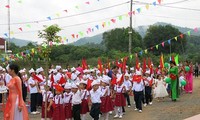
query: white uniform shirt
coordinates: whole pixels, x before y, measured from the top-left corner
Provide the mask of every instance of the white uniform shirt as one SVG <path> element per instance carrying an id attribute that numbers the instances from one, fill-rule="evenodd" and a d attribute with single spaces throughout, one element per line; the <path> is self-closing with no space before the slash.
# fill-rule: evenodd
<path id="1" fill-rule="evenodd" d="M 6 86 L 8 84 L 12 78 L 7 72 L 5 75 Z"/>
<path id="2" fill-rule="evenodd" d="M 93 89 L 90 91 L 91 101 L 93 103 L 101 103 L 101 99 L 100 99 L 103 95 L 101 91 L 99 89 L 95 91 Z"/>
<path id="3" fill-rule="evenodd" d="M 34 93 L 38 93 L 38 91 L 37 86 L 31 87 L 30 84 L 34 85 L 35 83 L 36 85 L 36 81 L 32 79 L 34 78 L 30 77 L 28 80 L 29 90 L 30 90 L 30 94 Z"/>
<path id="4" fill-rule="evenodd" d="M 138 92 L 145 90 L 144 89 L 144 84 L 142 80 L 140 83 L 135 82 L 134 81 L 132 90 Z"/>
<path id="5" fill-rule="evenodd" d="M 71 103 L 72 102 L 72 98 L 73 94 L 72 92 L 68 93 L 66 92 L 63 94 L 64 98 L 64 103 Z"/>
<path id="6" fill-rule="evenodd" d="M 54 81 L 55 79 L 54 83 L 55 81 L 56 83 L 60 80 L 63 75 L 59 72 L 55 75 Z"/>
<path id="7" fill-rule="evenodd" d="M 73 105 L 81 104 L 82 100 L 81 99 L 81 92 L 79 90 L 75 93 L 73 93 L 72 102 Z"/>
<path id="8" fill-rule="evenodd" d="M 53 93 L 51 91 L 47 91 L 47 101 L 50 102 L 50 99 L 53 99 Z M 42 91 L 43 98 L 43 102 L 45 102 L 46 98 L 46 91 L 44 91 L 43 93 Z"/>
<path id="9" fill-rule="evenodd" d="M 102 93 L 102 95 L 109 96 L 111 92 L 110 93 L 110 89 L 109 86 L 103 87 L 103 85 L 100 89 Z M 105 95 L 106 91 L 108 91 L 107 94 L 106 93 Z M 98 88 L 98 90 L 99 90 L 99 89 Z"/>
<path id="10" fill-rule="evenodd" d="M 124 80 L 124 83 L 122 83 L 126 86 L 126 90 L 130 90 L 132 86 L 132 84 L 130 80 Z"/>
<path id="11" fill-rule="evenodd" d="M 72 73 L 71 76 L 71 78 L 73 82 L 76 81 L 77 77 L 78 76 L 74 73 Z"/>
<path id="12" fill-rule="evenodd" d="M 81 99 L 87 99 L 89 95 L 89 92 L 85 89 L 86 90 L 81 90 Z"/>
<path id="13" fill-rule="evenodd" d="M 38 85 L 40 85 L 40 89 L 43 93 L 45 91 L 44 87 L 46 80 L 45 82 L 45 77 L 43 75 L 39 74 L 40 75 L 36 75 L 44 82 L 42 82 Z"/>
<path id="14" fill-rule="evenodd" d="M 124 89 L 125 91 L 126 89 L 126 87 L 123 83 L 122 85 L 118 86 L 120 85 L 115 85 L 114 89 L 116 92 L 117 93 L 124 93 Z M 125 86 L 125 89 L 124 88 Z"/>
<path id="15" fill-rule="evenodd" d="M 53 100 L 55 104 L 63 104 L 64 103 L 63 96 L 62 94 L 58 95 L 55 95 L 54 99 Z"/>

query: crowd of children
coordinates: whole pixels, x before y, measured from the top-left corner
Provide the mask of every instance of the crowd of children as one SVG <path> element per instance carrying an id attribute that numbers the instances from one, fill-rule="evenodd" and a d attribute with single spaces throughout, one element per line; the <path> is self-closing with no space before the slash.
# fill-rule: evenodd
<path id="1" fill-rule="evenodd" d="M 135 110 L 142 114 L 142 106 L 152 105 L 153 97 L 160 101 L 165 97 L 171 94 L 167 89 L 171 86 L 165 82 L 167 75 L 165 70 L 161 71 L 160 69 L 156 70 L 155 72 L 148 68 L 144 72 L 140 67 L 139 69 L 126 67 L 126 71 L 124 74 L 119 67 L 115 66 L 110 70 L 108 70 L 104 73 L 96 69 L 87 69 L 83 70 L 81 67 L 68 69 L 64 69 L 60 66 L 56 66 L 55 68 L 56 69 L 52 68 L 48 71 L 49 75 L 47 79 L 44 74 L 45 70 L 41 67 L 35 70 L 32 68 L 28 71 L 29 75 L 26 74 L 26 70 L 24 69 L 20 71 L 21 76 L 22 80 L 22 85 L 23 83 L 26 88 L 27 86 L 30 93 L 30 108 L 31 114 L 38 114 L 37 107 L 41 105 L 41 119 L 45 119 L 46 116 L 50 120 L 87 120 L 87 113 L 95 120 L 100 120 L 100 116 L 102 120 L 109 120 L 109 113 L 115 112 L 114 118 L 123 118 L 125 110 L 125 106 L 131 107 L 130 95 L 134 95 L 134 99 L 133 103 L 135 104 Z M 180 71 L 179 82 L 185 79 L 184 71 Z M 4 72 L 4 78 L 7 77 L 3 82 L 9 82 L 9 78 Z M 4 71 L 6 70 L 0 67 L 1 74 L 1 78 Z M 183 91 L 184 87 L 180 86 Z M 24 96 L 26 101 L 26 93 Z"/>

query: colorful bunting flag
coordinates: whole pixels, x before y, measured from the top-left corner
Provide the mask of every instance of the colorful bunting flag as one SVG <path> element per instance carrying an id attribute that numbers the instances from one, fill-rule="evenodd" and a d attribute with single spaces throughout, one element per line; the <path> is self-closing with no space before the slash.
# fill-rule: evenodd
<path id="1" fill-rule="evenodd" d="M 181 39 L 183 39 L 184 35 L 185 34 L 180 34 Z"/>
<path id="2" fill-rule="evenodd" d="M 179 63 L 179 56 L 178 53 L 175 57 L 175 62 L 177 66 Z"/>
<path id="3" fill-rule="evenodd" d="M 51 19 L 50 15 L 49 17 L 47 17 L 48 20 L 52 20 Z"/>
<path id="4" fill-rule="evenodd" d="M 149 7 L 149 4 L 146 4 L 146 8 L 148 11 Z"/>
<path id="5" fill-rule="evenodd" d="M 111 19 L 111 20 L 114 24 L 116 21 L 116 19 Z"/>
<path id="6" fill-rule="evenodd" d="M 23 31 L 21 27 L 18 29 L 21 31 Z"/>
<path id="7" fill-rule="evenodd" d="M 8 5 L 5 6 L 6 8 L 10 8 L 10 6 Z"/>
<path id="8" fill-rule="evenodd" d="M 138 13 L 142 12 L 141 11 L 141 8 L 137 8 Z"/>
<path id="9" fill-rule="evenodd" d="M 171 44 L 171 39 L 169 39 L 168 42 L 168 44 Z"/>
<path id="10" fill-rule="evenodd" d="M 177 37 L 175 37 L 173 38 L 177 41 L 178 40 Z"/>
<path id="11" fill-rule="evenodd" d="M 196 28 L 198 27 L 194 28 L 194 32 L 198 32 L 198 28 Z"/>
<path id="12" fill-rule="evenodd" d="M 122 20 L 122 16 L 119 16 L 118 19 L 121 20 Z"/>
<path id="13" fill-rule="evenodd" d="M 98 29 L 99 29 L 99 26 L 98 25 L 94 26 Z"/>
<path id="14" fill-rule="evenodd" d="M 164 42 L 161 43 L 164 48 Z"/>
<path id="15" fill-rule="evenodd" d="M 191 34 L 191 32 L 190 31 L 187 32 L 188 34 L 189 37 Z"/>
<path id="16" fill-rule="evenodd" d="M 158 50 L 158 45 L 156 45 L 156 49 Z"/>
<path id="17" fill-rule="evenodd" d="M 158 3 L 161 4 L 161 0 L 158 0 Z"/>
<path id="18" fill-rule="evenodd" d="M 156 6 L 156 2 L 153 2 L 153 5 Z"/>

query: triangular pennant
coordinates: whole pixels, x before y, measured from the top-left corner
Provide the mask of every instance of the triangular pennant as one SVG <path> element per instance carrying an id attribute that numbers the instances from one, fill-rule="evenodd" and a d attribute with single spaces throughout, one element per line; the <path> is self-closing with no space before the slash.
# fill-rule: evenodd
<path id="1" fill-rule="evenodd" d="M 71 35 L 73 39 L 74 37 L 75 39 L 75 35 L 74 34 Z"/>
<path id="2" fill-rule="evenodd" d="M 175 37 L 173 38 L 177 41 L 178 40 L 177 37 Z"/>
<path id="3" fill-rule="evenodd" d="M 146 48 L 145 53 L 146 55 L 148 52 Z"/>
<path id="4" fill-rule="evenodd" d="M 161 43 L 164 48 L 164 42 Z"/>
<path id="5" fill-rule="evenodd" d="M 181 39 L 183 39 L 184 35 L 185 34 L 180 34 Z"/>
<path id="6" fill-rule="evenodd" d="M 131 16 L 132 15 L 132 11 L 128 12 L 128 15 Z"/>
<path id="7" fill-rule="evenodd" d="M 135 11 L 133 11 L 132 14 L 135 15 Z"/>
<path id="8" fill-rule="evenodd" d="M 89 5 L 91 3 L 89 1 L 84 3 L 87 4 Z"/>
<path id="9" fill-rule="evenodd" d="M 108 21 L 108 25 L 109 27 L 111 23 L 109 22 L 111 21 Z"/>
<path id="10" fill-rule="evenodd" d="M 21 27 L 18 29 L 21 31 L 23 31 Z"/>
<path id="11" fill-rule="evenodd" d="M 133 57 L 133 55 L 130 55 L 130 59 L 134 58 Z"/>
<path id="12" fill-rule="evenodd" d="M 58 13 L 55 14 L 57 15 L 55 16 L 60 17 L 60 14 Z"/>
<path id="13" fill-rule="evenodd" d="M 151 3 L 155 6 L 156 6 L 156 2 Z"/>
<path id="14" fill-rule="evenodd" d="M 31 28 L 31 25 L 29 24 L 25 25 L 29 28 Z"/>
<path id="15" fill-rule="evenodd" d="M 8 34 L 6 33 L 4 33 L 4 36 L 8 37 Z"/>
<path id="16" fill-rule="evenodd" d="M 94 26 L 98 29 L 99 29 L 99 25 Z"/>
<path id="17" fill-rule="evenodd" d="M 161 0 L 158 0 L 158 3 L 161 4 Z"/>
<path id="18" fill-rule="evenodd" d="M 6 8 L 10 8 L 10 6 L 8 5 L 5 6 Z"/>
<path id="19" fill-rule="evenodd" d="M 190 31 L 187 32 L 188 34 L 189 37 L 191 34 L 191 32 Z"/>
<path id="20" fill-rule="evenodd" d="M 111 19 L 111 20 L 114 24 L 116 21 L 116 19 Z"/>
<path id="21" fill-rule="evenodd" d="M 118 19 L 121 20 L 122 20 L 122 16 L 119 16 Z"/>
<path id="22" fill-rule="evenodd" d="M 141 8 L 137 8 L 138 13 L 142 12 L 141 11 Z"/>
<path id="23" fill-rule="evenodd" d="M 149 7 L 149 4 L 146 4 L 146 8 L 148 11 Z"/>
<path id="24" fill-rule="evenodd" d="M 158 50 L 158 45 L 156 45 L 156 49 Z"/>
<path id="25" fill-rule="evenodd" d="M 141 51 L 140 54 L 141 56 L 143 53 L 143 51 Z"/>
<path id="26" fill-rule="evenodd" d="M 68 11 L 69 10 L 65 10 L 63 11 L 67 13 Z"/>
<path id="27" fill-rule="evenodd" d="M 196 28 L 198 27 L 194 28 L 194 32 L 198 32 L 198 28 Z"/>
<path id="28" fill-rule="evenodd" d="M 168 42 L 168 44 L 171 44 L 171 39 L 169 39 Z"/>
<path id="29" fill-rule="evenodd" d="M 10 34 L 13 35 L 14 35 L 14 31 L 10 31 Z"/>
<path id="30" fill-rule="evenodd" d="M 77 9 L 79 9 L 79 6 L 77 5 L 74 7 Z"/>
<path id="31" fill-rule="evenodd" d="M 48 20 L 52 20 L 51 19 L 50 15 L 49 17 L 47 17 Z"/>
<path id="32" fill-rule="evenodd" d="M 77 34 L 76 37 L 77 38 L 80 36 Z"/>

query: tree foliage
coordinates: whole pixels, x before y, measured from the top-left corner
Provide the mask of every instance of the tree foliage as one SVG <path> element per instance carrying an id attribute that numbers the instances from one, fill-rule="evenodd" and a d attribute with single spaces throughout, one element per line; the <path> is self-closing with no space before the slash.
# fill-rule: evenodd
<path id="1" fill-rule="evenodd" d="M 185 36 L 182 40 L 180 37 L 176 37 L 179 39 L 177 41 L 173 39 L 172 38 L 176 36 L 181 34 L 181 32 L 177 29 L 173 27 L 170 25 L 163 26 L 159 25 L 160 26 L 150 26 L 143 40 L 146 48 L 151 48 L 149 47 L 155 46 L 161 43 L 166 40 L 171 40 L 171 44 L 168 43 L 169 42 L 165 42 L 164 47 L 163 47 L 160 45 L 158 50 L 154 50 L 157 49 L 154 47 L 153 53 L 157 55 L 159 55 L 161 53 L 170 54 L 170 45 L 171 45 L 171 53 L 175 53 L 182 54 L 184 50 L 186 47 L 186 40 Z"/>
<path id="2" fill-rule="evenodd" d="M 117 28 L 110 31 L 106 32 L 103 33 L 103 40 L 101 44 L 106 46 L 106 48 L 108 51 L 114 49 L 112 50 L 116 50 L 124 52 L 128 52 L 129 38 L 129 28 Z M 142 47 L 143 46 L 142 41 L 142 37 L 140 36 L 138 32 L 135 32 L 133 29 L 132 36 L 132 48 L 138 47 Z"/>

